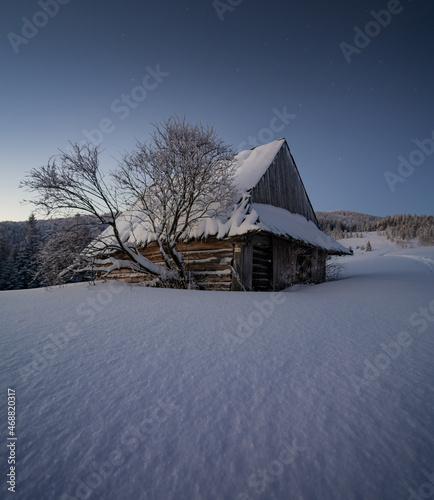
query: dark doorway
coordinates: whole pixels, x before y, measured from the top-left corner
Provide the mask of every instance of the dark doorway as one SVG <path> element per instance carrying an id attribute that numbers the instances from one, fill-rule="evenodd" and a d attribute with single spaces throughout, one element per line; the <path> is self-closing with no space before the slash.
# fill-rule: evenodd
<path id="1" fill-rule="evenodd" d="M 252 285 L 254 291 L 263 291 L 272 289 L 272 251 L 271 246 L 253 246 L 253 262 Z"/>

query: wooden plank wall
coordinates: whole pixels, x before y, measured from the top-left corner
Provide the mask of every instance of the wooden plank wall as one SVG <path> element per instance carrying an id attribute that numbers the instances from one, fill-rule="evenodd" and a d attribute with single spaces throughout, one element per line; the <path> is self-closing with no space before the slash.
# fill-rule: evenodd
<path id="1" fill-rule="evenodd" d="M 274 290 L 281 290 L 290 286 L 296 281 L 297 271 L 296 267 L 297 257 L 297 246 L 289 241 L 277 237 L 273 237 L 273 286 Z"/>
<path id="2" fill-rule="evenodd" d="M 277 237 L 273 237 L 273 286 L 275 290 L 280 290 L 294 284 L 306 282 L 313 283 L 321 283 L 325 281 L 325 268 L 327 253 L 320 249 L 300 244 Z M 308 263 L 310 267 L 303 273 L 301 271 L 299 257 L 305 257 L 305 263 Z"/>
<path id="3" fill-rule="evenodd" d="M 250 273 L 251 273 L 251 288 L 256 291 L 263 291 L 273 289 L 273 259 L 272 238 L 270 234 L 259 233 L 252 236 L 251 240 L 252 258 Z"/>
<path id="4" fill-rule="evenodd" d="M 326 265 L 327 253 L 322 250 L 317 248 L 313 252 L 312 266 L 311 275 L 311 283 L 323 283 L 326 279 Z"/>
<path id="5" fill-rule="evenodd" d="M 233 266 L 235 273 L 232 277 L 231 291 L 250 291 L 252 288 L 252 265 L 253 255 L 251 242 L 251 238 L 248 234 L 243 237 L 239 238 L 233 240 L 234 248 Z"/>

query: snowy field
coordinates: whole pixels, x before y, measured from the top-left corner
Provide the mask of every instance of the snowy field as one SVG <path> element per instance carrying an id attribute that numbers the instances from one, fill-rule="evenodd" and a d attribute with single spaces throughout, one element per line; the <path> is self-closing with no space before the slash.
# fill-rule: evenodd
<path id="1" fill-rule="evenodd" d="M 298 286 L 279 293 L 207 292 L 153 289 L 116 283 L 80 284 L 58 288 L 0 292 L 1 335 L 0 340 L 1 364 L 0 418 L 3 443 L 0 458 L 2 480 L 0 497 L 28 500 L 71 499 L 138 500 L 208 500 L 219 499 L 388 500 L 434 498 L 434 247 L 401 248 L 370 232 L 366 238 L 340 241 L 356 250 L 354 256 L 339 258 L 346 266 L 341 280 L 314 286 Z M 7 405 L 8 387 L 16 393 L 17 441 L 7 441 Z M 8 459 L 13 451 L 6 443 L 16 443 L 16 494 L 8 492 Z M 374 251 L 367 253 L 355 248 L 370 239 Z"/>

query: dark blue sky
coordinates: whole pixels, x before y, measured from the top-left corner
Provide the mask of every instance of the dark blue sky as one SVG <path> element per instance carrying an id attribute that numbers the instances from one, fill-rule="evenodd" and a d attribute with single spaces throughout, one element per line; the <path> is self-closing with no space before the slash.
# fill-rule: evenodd
<path id="1" fill-rule="evenodd" d="M 2 100 L 0 130 L 1 205 L 0 220 L 25 220 L 33 207 L 18 204 L 27 194 L 16 186 L 30 168 L 42 165 L 69 141 L 83 141 L 85 130 L 106 149 L 101 161 L 107 170 L 115 165 L 113 158 L 134 145 L 136 139 L 147 140 L 152 125 L 175 114 L 214 125 L 218 133 L 237 149 L 286 137 L 315 210 L 345 209 L 380 215 L 399 213 L 433 213 L 434 157 L 434 70 L 432 65 L 434 5 L 430 0 L 299 1 L 223 0 L 218 2 L 199 0 L 146 2 L 127 0 L 38 0 L 3 0 L 0 21 L 0 43 Z M 378 23 L 371 12 L 377 13 L 382 12 Z M 342 44 L 346 44 L 347 58 L 342 51 Z M 44 5 L 50 14 L 41 14 Z M 355 45 L 356 26 L 360 31 Z"/>

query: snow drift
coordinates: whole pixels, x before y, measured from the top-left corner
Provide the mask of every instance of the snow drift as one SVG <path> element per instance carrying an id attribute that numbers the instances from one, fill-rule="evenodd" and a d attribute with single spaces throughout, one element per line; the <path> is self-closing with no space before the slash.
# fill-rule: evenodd
<path id="1" fill-rule="evenodd" d="M 206 500 L 221 499 L 386 500 L 427 498 L 433 489 L 434 457 L 434 299 L 433 248 L 386 249 L 371 235 L 373 251 L 340 258 L 347 266 L 342 280 L 314 286 L 298 286 L 279 293 L 227 293 L 153 289 L 116 283 L 78 284 L 59 288 L 0 292 L 1 334 L 1 417 L 5 436 L 7 387 L 17 391 L 17 499 L 99 499 Z M 2 497 L 6 497 L 6 445 L 0 457 L 3 474 Z"/>

